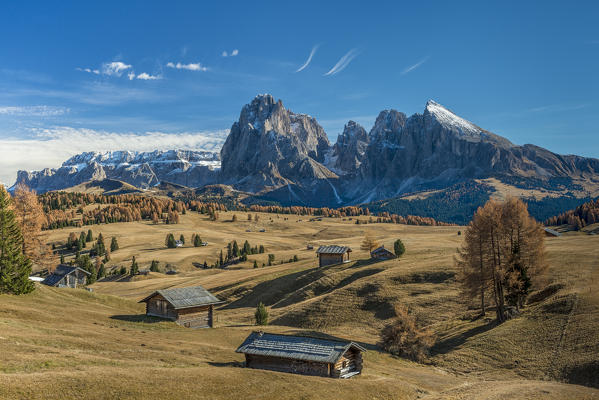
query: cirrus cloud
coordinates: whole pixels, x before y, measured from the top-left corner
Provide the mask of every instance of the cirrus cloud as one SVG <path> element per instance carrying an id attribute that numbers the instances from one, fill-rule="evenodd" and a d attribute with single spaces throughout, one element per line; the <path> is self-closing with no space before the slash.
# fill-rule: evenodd
<path id="1" fill-rule="evenodd" d="M 209 69 L 208 68 L 202 65 L 198 62 L 199 63 L 192 63 L 184 64 L 179 62 L 175 63 L 171 62 L 169 62 L 165 65 L 169 68 L 177 69 L 181 70 L 200 71 L 206 71 Z"/>

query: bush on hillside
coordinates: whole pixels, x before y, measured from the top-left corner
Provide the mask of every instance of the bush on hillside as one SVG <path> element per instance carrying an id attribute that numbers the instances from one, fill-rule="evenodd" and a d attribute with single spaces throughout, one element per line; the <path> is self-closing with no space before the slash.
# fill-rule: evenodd
<path id="1" fill-rule="evenodd" d="M 428 330 L 419 328 L 414 317 L 408 313 L 407 307 L 400 305 L 395 307 L 396 319 L 384 328 L 381 333 L 379 346 L 390 353 L 399 356 L 408 358 L 414 361 L 420 362 L 424 360 L 435 341 L 433 333 Z"/>

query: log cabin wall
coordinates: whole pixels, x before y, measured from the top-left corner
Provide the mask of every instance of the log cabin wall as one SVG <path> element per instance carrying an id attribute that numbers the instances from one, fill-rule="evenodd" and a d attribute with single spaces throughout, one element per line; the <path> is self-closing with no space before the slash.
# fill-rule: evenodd
<path id="1" fill-rule="evenodd" d="M 339 254 L 332 254 L 320 253 L 319 256 L 319 266 L 321 267 L 334 264 L 338 264 L 343 263 L 346 259 L 347 261 L 348 257 L 346 258 L 347 253 Z"/>
<path id="2" fill-rule="evenodd" d="M 354 372 L 360 372 L 362 369 L 362 356 L 361 352 L 356 351 L 350 348 L 346 353 L 341 356 L 339 360 L 335 363 L 331 376 L 337 378 L 344 376 L 346 374 Z"/>
<path id="3" fill-rule="evenodd" d="M 329 376 L 329 372 L 330 368 L 328 363 L 313 362 L 293 359 L 246 354 L 246 367 L 258 369 L 263 369 L 275 371 L 292 373 L 315 376 L 321 376 L 325 377 Z"/>
<path id="4" fill-rule="evenodd" d="M 178 312 L 177 323 L 183 326 L 191 328 L 206 328 L 213 327 L 213 305 L 204 305 L 206 306 L 201 306 L 182 309 L 177 310 Z"/>
<path id="5" fill-rule="evenodd" d="M 176 321 L 177 317 L 177 310 L 174 309 L 171 304 L 166 301 L 161 295 L 156 295 L 147 301 L 146 306 L 146 314 L 148 315 L 171 319 Z"/>

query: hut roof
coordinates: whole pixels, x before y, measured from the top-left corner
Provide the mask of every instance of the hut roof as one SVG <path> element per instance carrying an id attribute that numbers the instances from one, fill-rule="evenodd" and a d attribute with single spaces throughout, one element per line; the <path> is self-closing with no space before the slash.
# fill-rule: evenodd
<path id="1" fill-rule="evenodd" d="M 252 332 L 239 347 L 236 352 L 245 354 L 267 356 L 308 361 L 328 363 L 335 363 L 349 348 L 353 347 L 361 351 L 366 351 L 363 347 L 353 342 L 340 341 L 334 340 L 288 335 L 274 334 L 259 332 Z"/>
<path id="2" fill-rule="evenodd" d="M 90 272 L 78 267 L 64 264 L 60 264 L 51 275 L 47 276 L 42 282 L 42 283 L 47 285 L 52 286 L 56 285 L 61 279 L 77 270 L 81 271 L 90 276 Z"/>
<path id="3" fill-rule="evenodd" d="M 381 256 L 386 255 L 386 256 L 395 257 L 395 254 L 388 250 L 383 246 L 381 246 L 371 251 L 371 255 L 373 256 L 377 255 Z"/>
<path id="4" fill-rule="evenodd" d="M 561 233 L 558 232 L 552 229 L 545 227 L 543 228 L 545 232 L 550 234 L 554 236 L 561 236 Z"/>
<path id="5" fill-rule="evenodd" d="M 195 287 L 176 288 L 160 290 L 153 292 L 152 294 L 141 300 L 138 302 L 146 302 L 151 298 L 159 294 L 176 309 L 186 308 L 204 305 L 218 304 L 223 302 L 201 286 L 193 286 Z"/>
<path id="6" fill-rule="evenodd" d="M 343 254 L 347 252 L 351 252 L 351 250 L 349 247 L 345 246 L 332 245 L 329 245 L 325 246 L 320 246 L 317 251 L 316 253 L 319 254 Z"/>

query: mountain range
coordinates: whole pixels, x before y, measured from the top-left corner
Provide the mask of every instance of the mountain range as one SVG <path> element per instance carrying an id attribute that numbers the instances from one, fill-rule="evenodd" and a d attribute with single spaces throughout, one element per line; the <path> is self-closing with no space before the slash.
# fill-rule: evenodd
<path id="1" fill-rule="evenodd" d="M 40 192 L 64 189 L 92 180 L 118 179 L 144 190 L 164 181 L 195 188 L 218 183 L 249 194 L 248 202 L 273 202 L 285 205 L 296 205 L 336 207 L 346 205 L 367 204 L 384 211 L 386 206 L 436 199 L 457 201 L 475 191 L 482 196 L 472 201 L 471 209 L 490 196 L 501 197 L 516 195 L 536 201 L 548 202 L 569 199 L 568 208 L 599 195 L 599 159 L 570 155 L 560 155 L 531 144 L 517 145 L 460 117 L 447 108 L 431 100 L 426 103 L 423 113 L 409 116 L 395 110 L 382 110 L 369 132 L 353 120 L 348 122 L 334 144 L 330 142 L 324 130 L 313 117 L 287 110 L 282 102 L 267 94 L 257 96 L 242 108 L 238 121 L 234 123 L 220 153 L 181 150 L 159 151 L 140 153 L 127 151 L 82 153 L 68 160 L 59 168 L 33 172 L 19 171 L 17 179 Z M 457 213 L 472 213 L 470 209 Z M 430 206 L 434 214 L 434 200 Z"/>

